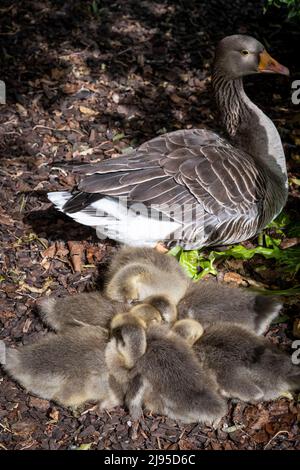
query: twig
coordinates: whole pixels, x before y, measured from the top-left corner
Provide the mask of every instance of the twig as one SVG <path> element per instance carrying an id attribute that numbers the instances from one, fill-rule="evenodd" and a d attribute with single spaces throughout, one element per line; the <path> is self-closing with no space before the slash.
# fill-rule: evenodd
<path id="1" fill-rule="evenodd" d="M 276 439 L 277 436 L 281 434 L 288 434 L 289 436 L 289 432 L 285 430 L 280 430 L 282 431 L 278 431 L 269 441 L 264 448 L 265 451 L 266 449 L 274 439 Z"/>
<path id="2" fill-rule="evenodd" d="M 72 128 L 66 129 L 59 129 L 48 126 L 41 125 L 37 125 L 33 127 L 33 130 L 37 130 L 35 129 L 40 128 L 54 131 L 59 132 L 73 132 L 77 133 L 82 136 L 84 135 L 84 133 L 75 129 L 70 129 Z"/>
<path id="3" fill-rule="evenodd" d="M 0 425 L 6 432 L 13 433 L 12 431 L 0 422 Z"/>

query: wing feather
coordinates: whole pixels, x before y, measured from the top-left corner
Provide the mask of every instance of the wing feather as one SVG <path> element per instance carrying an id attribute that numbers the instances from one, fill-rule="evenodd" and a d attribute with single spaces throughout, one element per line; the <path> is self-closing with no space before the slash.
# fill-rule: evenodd
<path id="1" fill-rule="evenodd" d="M 210 225 L 215 227 L 235 217 L 237 221 L 244 218 L 251 224 L 257 215 L 258 205 L 263 204 L 266 187 L 266 180 L 263 170 L 258 167 L 251 156 L 236 148 L 214 133 L 203 129 L 177 131 L 159 136 L 145 143 L 129 155 L 104 161 L 94 165 L 79 166 L 75 171 L 83 177 L 79 185 L 80 195 L 74 195 L 66 204 L 68 211 L 72 211 L 72 203 L 84 205 L 84 198 L 88 204 L 89 197 L 83 195 L 92 194 L 102 196 L 126 196 L 129 203 L 142 202 L 148 205 L 190 204 L 191 210 L 195 207 L 201 207 L 208 218 Z"/>

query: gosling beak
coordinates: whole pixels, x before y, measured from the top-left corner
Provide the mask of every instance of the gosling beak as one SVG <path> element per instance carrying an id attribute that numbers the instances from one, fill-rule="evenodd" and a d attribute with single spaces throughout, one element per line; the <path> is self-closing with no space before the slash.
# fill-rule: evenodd
<path id="1" fill-rule="evenodd" d="M 268 54 L 266 50 L 265 50 L 259 54 L 260 59 L 258 67 L 258 72 L 271 73 L 275 73 L 287 76 L 291 75 L 290 74 L 289 69 L 279 63 Z"/>

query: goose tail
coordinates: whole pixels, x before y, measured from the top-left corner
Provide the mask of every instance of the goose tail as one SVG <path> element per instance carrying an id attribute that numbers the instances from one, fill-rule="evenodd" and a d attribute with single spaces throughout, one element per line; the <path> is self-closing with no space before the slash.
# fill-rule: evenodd
<path id="1" fill-rule="evenodd" d="M 82 210 L 75 211 L 69 212 L 67 204 L 70 199 L 73 199 L 74 195 L 67 191 L 63 191 L 59 192 L 51 192 L 47 194 L 48 199 L 52 202 L 56 209 L 65 214 L 73 219 L 77 222 L 83 225 L 94 227 L 94 228 L 101 224 L 101 218 L 97 216 L 96 211 Z"/>
<path id="2" fill-rule="evenodd" d="M 59 211 L 64 212 L 63 207 L 72 196 L 72 194 L 70 192 L 66 191 L 62 191 L 58 192 L 51 192 L 47 194 L 47 196 L 48 198 Z"/>

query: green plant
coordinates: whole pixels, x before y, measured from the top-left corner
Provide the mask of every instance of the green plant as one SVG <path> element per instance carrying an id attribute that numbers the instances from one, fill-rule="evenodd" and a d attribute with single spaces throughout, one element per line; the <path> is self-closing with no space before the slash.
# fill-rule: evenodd
<path id="1" fill-rule="evenodd" d="M 265 258 L 274 260 L 277 266 L 284 272 L 294 277 L 300 269 L 300 246 L 297 246 L 285 249 L 280 248 L 281 241 L 284 237 L 286 232 L 289 234 L 293 225 L 289 217 L 283 212 L 258 236 L 258 246 L 252 248 L 248 248 L 242 245 L 237 245 L 229 246 L 225 251 L 209 250 L 205 249 L 186 251 L 179 247 L 173 248 L 169 254 L 176 257 L 190 278 L 194 280 L 198 280 L 209 274 L 216 275 L 217 273 L 215 262 L 222 259 L 233 258 L 247 261 L 253 258 L 254 256 L 259 255 Z"/>
<path id="2" fill-rule="evenodd" d="M 91 11 L 94 16 L 100 16 L 100 11 L 101 9 L 100 4 L 100 0 L 92 0 L 90 4 L 90 7 Z"/>
<path id="3" fill-rule="evenodd" d="M 266 0 L 267 4 L 267 8 L 273 6 L 277 7 L 278 8 L 286 8 L 287 12 L 287 18 L 288 20 L 293 19 L 300 19 L 300 0 Z"/>

